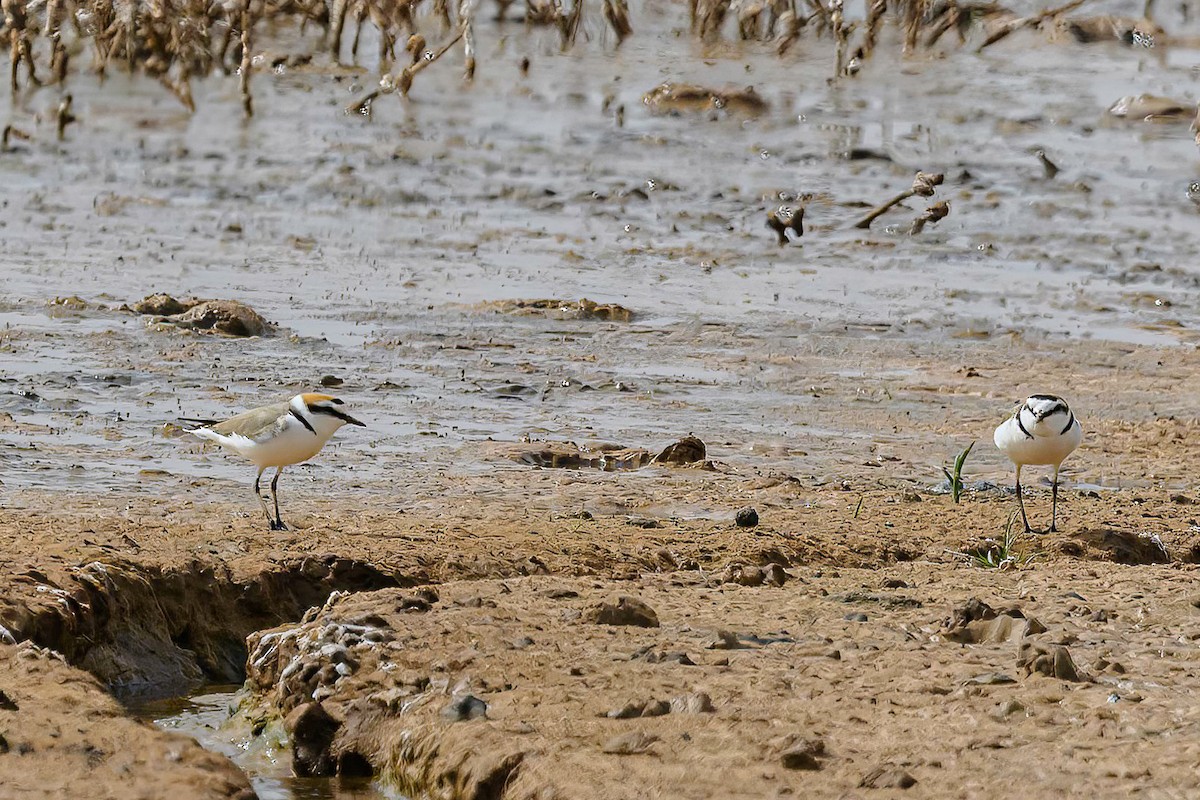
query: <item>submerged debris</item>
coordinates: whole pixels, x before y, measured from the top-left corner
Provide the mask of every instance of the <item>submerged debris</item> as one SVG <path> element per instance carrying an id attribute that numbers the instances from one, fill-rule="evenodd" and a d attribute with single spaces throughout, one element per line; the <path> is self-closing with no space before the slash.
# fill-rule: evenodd
<path id="1" fill-rule="evenodd" d="M 643 95 L 643 105 L 651 112 L 657 114 L 671 114 L 723 112 L 746 116 L 758 116 L 769 111 L 770 106 L 753 88 L 717 90 L 690 84 L 674 84 L 666 82 Z"/>
<path id="2" fill-rule="evenodd" d="M 949 215 L 950 209 L 948 201 L 938 201 L 931 205 L 919 216 L 913 220 L 909 230 L 909 235 L 915 235 L 923 231 L 925 225 L 935 223 Z"/>
<path id="3" fill-rule="evenodd" d="M 782 205 L 769 211 L 767 215 L 766 225 L 776 233 L 778 243 L 781 247 L 788 243 L 787 231 L 791 230 L 797 239 L 804 235 L 803 222 L 805 210 L 803 206 L 792 206 Z"/>
<path id="4" fill-rule="evenodd" d="M 557 319 L 596 319 L 609 321 L 630 322 L 635 314 L 629 309 L 616 303 L 598 303 L 585 298 L 576 301 L 553 299 L 511 300 L 491 301 L 479 304 L 477 308 L 499 312 L 526 315 L 545 315 Z"/>
<path id="5" fill-rule="evenodd" d="M 271 331 L 275 327 L 250 307 L 238 301 L 192 299 L 180 301 L 167 294 L 156 294 L 145 297 L 131 308 L 125 305 L 122 310 L 153 316 L 152 324 L 237 337 L 261 336 Z"/>
<path id="6" fill-rule="evenodd" d="M 865 229 L 869 228 L 872 222 L 896 205 L 913 196 L 931 197 L 936 192 L 936 187 L 942 184 L 944 177 L 941 173 L 929 173 L 918 171 L 913 181 L 912 186 L 876 208 L 856 223 L 853 227 Z"/>
<path id="7" fill-rule="evenodd" d="M 1171 121 L 1195 118 L 1197 114 L 1197 104 L 1149 94 L 1123 96 L 1107 110 L 1110 115 L 1121 118 L 1138 119 L 1148 122 Z"/>
<path id="8" fill-rule="evenodd" d="M 615 444 L 603 444 L 583 446 L 568 442 L 539 442 L 502 448 L 501 452 L 511 459 L 528 465 L 546 468 L 575 469 L 597 469 L 608 472 L 639 469 L 653 463 L 683 466 L 705 463 L 706 452 L 704 443 L 696 437 L 688 436 L 666 447 L 657 456 L 643 448 L 630 448 Z"/>

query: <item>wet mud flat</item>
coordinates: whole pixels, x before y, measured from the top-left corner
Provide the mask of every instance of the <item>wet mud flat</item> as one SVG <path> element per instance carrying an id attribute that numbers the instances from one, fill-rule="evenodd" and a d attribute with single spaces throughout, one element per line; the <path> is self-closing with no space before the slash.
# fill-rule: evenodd
<path id="1" fill-rule="evenodd" d="M 831 46 L 689 38 L 684 7 L 645 7 L 619 50 L 598 12 L 583 15 L 578 46 L 563 53 L 557 30 L 476 18 L 478 72 L 465 85 L 457 49 L 419 73 L 406 101 L 387 93 L 353 114 L 379 77 L 369 25 L 358 65 L 337 63 L 315 29 L 260 29 L 253 116 L 244 120 L 238 76 L 193 77 L 190 114 L 161 82 L 122 74 L 70 76 L 72 121 L 62 129 L 63 87 L 20 88 L 5 118 L 17 130 L 0 153 L 5 251 L 0 307 L 0 786 L 32 795 L 251 797 L 251 782 L 225 758 L 133 720 L 112 697 L 186 693 L 205 683 L 244 683 L 230 735 L 281 743 L 299 773 L 342 776 L 413 797 L 630 797 L 896 796 L 1183 796 L 1195 782 L 1195 565 L 1200 559 L 1194 450 L 1200 378 L 1194 175 L 1194 14 L 1164 9 L 1162 25 L 1089 39 L 1085 24 L 1015 24 L 1001 41 L 979 27 L 905 55 L 896 29 L 855 75 L 830 79 Z M 229 414 L 317 385 L 342 395 L 369 423 L 280 482 L 291 532 L 263 532 L 246 467 L 181 435 L 175 417 Z M 1088 433 L 1067 464 L 1059 532 L 1001 549 L 1012 509 L 1011 471 L 987 440 L 1017 398 L 1046 389 L 1066 394 Z M 137 302 L 154 292 L 252 307 L 242 331 L 204 332 L 205 308 L 140 312 Z M 974 440 L 962 504 L 945 496 L 941 469 Z M 920 173 L 941 176 L 864 227 L 854 225 Z M 692 435 L 704 444 L 699 458 L 654 458 Z M 1046 487 L 1035 483 L 1029 505 L 1047 515 Z"/>
<path id="2" fill-rule="evenodd" d="M 0 576 L 3 633 L 26 643 L 2 647 L 7 659 L 36 666 L 6 673 L 3 715 L 5 785 L 26 785 L 45 769 L 83 774 L 107 797 L 143 786 L 138 769 L 104 777 L 123 751 L 112 746 L 114 726 L 134 723 L 88 710 L 108 700 L 103 685 L 125 692 L 247 677 L 225 729 L 233 739 L 276 741 L 300 774 L 366 777 L 406 796 L 604 797 L 618 784 L 630 796 L 756 796 L 799 793 L 839 794 L 911 786 L 918 796 L 1014 797 L 1027 790 L 1004 778 L 1020 767 L 1030 784 L 1073 796 L 1120 796 L 1146 787 L 1187 787 L 1195 759 L 1185 743 L 1195 735 L 1185 707 L 1198 679 L 1188 664 L 1198 621 L 1193 593 L 1200 529 L 1184 495 L 1132 490 L 1064 495 L 1063 532 L 1019 541 L 1023 568 L 981 570 L 969 557 L 995 545 L 1013 505 L 1011 496 L 983 493 L 954 506 L 946 496 L 875 488 L 860 494 L 794 482 L 754 489 L 717 472 L 664 480 L 674 492 L 699 479 L 706 493 L 753 503 L 762 517 L 753 529 L 723 521 L 498 512 L 486 501 L 435 518 L 395 513 L 375 504 L 325 508 L 308 529 L 267 534 L 233 504 L 163 510 L 84 499 L 70 511 L 47 511 L 32 491 L 30 508 L 4 512 L 4 550 L 13 556 Z M 155 762 L 156 780 L 171 781 L 201 769 L 195 797 L 243 796 L 246 788 L 215 755 L 199 761 L 167 734 L 134 725 L 138 739 L 176 747 Z M 64 685 L 81 686 L 90 700 L 45 711 Z"/>

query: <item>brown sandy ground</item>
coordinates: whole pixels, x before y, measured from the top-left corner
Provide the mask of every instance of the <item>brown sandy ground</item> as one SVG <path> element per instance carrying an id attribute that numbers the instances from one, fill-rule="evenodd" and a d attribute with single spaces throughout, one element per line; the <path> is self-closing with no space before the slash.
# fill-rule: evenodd
<path id="1" fill-rule="evenodd" d="M 335 591 L 384 591 L 337 599 L 277 647 L 253 651 L 248 715 L 275 724 L 317 695 L 323 704 L 290 721 L 316 771 L 367 771 L 445 797 L 611 797 L 614 785 L 626 796 L 753 797 L 782 793 L 857 796 L 872 770 L 885 767 L 884 782 L 916 778 L 915 796 L 1005 797 L 1037 788 L 1074 796 L 1127 796 L 1137 790 L 1187 788 L 1197 762 L 1190 704 L 1200 682 L 1190 664 L 1197 623 L 1192 588 L 1200 538 L 1192 497 L 1163 489 L 1063 493 L 1059 533 L 1021 539 L 1019 549 L 1038 554 L 1030 567 L 1002 572 L 976 568 L 951 552 L 983 547 L 1001 535 L 1014 500 L 998 490 L 973 493 L 955 507 L 947 497 L 876 484 L 849 491 L 788 476 L 746 478 L 711 469 L 666 469 L 632 489 L 610 475 L 529 469 L 505 473 L 505 496 L 529 498 L 525 510 L 492 501 L 485 477 L 461 482 L 438 517 L 399 513 L 377 499 L 364 508 L 306 499 L 293 531 L 267 533 L 246 503 L 195 505 L 80 496 L 69 511 L 54 507 L 60 495 L 20 494 L 21 507 L 0 511 L 0 633 L 52 648 L 118 690 L 183 691 L 202 680 L 240 680 L 249 634 L 296 621 Z M 1030 641 L 1066 645 L 1085 681 L 1029 676 L 1017 664 L 1024 624 L 982 633 L 1004 641 L 949 644 L 946 621 L 972 596 L 1000 611 L 1014 605 L 1047 628 Z M 595 605 L 620 596 L 636 597 L 655 611 L 660 627 L 638 628 L 586 622 Z M 487 718 L 455 723 L 441 714 L 456 696 L 469 693 L 488 704 Z M 662 511 L 669 497 L 725 509 L 720 519 L 674 519 Z M 607 491 L 616 493 L 608 514 L 547 512 L 540 500 L 554 494 L 568 510 L 581 497 L 596 509 Z M 608 711 L 680 699 L 664 717 L 608 719 Z M 68 708 L 53 723 L 83 727 L 100 751 L 107 727 L 85 728 L 86 714 Z M 731 518 L 743 503 L 759 508 L 760 526 L 738 529 Z M 49 703 L 55 682 L 31 678 L 19 691 Z M 1037 523 L 1048 515 L 1048 492 L 1038 490 L 1028 503 Z M 22 771 L 36 786 L 66 778 L 60 763 L 38 785 L 36 764 Z"/>
<path id="2" fill-rule="evenodd" d="M 167 797 L 246 800 L 255 796 L 246 777 L 224 757 L 208 752 L 188 736 L 163 732 L 147 724 L 132 720 L 94 677 L 65 663 L 58 655 L 28 642 L 16 646 L 0 644 L 0 798 L 40 797 L 151 800 Z"/>

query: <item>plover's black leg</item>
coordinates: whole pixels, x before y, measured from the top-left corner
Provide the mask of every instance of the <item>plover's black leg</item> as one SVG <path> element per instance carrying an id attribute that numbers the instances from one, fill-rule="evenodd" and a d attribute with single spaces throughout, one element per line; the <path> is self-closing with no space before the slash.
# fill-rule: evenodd
<path id="1" fill-rule="evenodd" d="M 1056 532 L 1056 511 L 1058 488 L 1058 479 L 1059 467 L 1055 466 L 1052 488 L 1052 521 L 1048 531 L 1051 532 Z"/>
<path id="2" fill-rule="evenodd" d="M 280 515 L 279 504 L 277 490 L 277 484 L 283 468 L 282 466 L 277 468 L 277 472 L 271 482 L 271 489 L 274 500 L 275 514 L 275 518 L 272 522 L 272 530 L 288 530 L 287 526 L 283 522 Z"/>
<path id="3" fill-rule="evenodd" d="M 255 495 L 263 509 L 269 524 L 270 530 L 275 530 L 275 524 L 272 518 L 267 504 L 260 491 L 260 480 L 265 468 L 261 468 L 257 471 L 254 487 Z"/>
<path id="4" fill-rule="evenodd" d="M 1036 532 L 1030 527 L 1025 509 L 1023 502 L 1023 495 L 1020 483 L 1021 465 L 1016 465 L 1016 481 L 1015 485 L 1017 497 L 1025 532 L 1029 533 Z"/>

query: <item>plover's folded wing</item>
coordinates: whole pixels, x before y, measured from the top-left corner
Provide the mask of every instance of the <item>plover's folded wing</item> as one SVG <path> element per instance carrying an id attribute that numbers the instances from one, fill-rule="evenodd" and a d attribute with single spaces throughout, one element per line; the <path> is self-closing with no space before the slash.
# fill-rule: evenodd
<path id="1" fill-rule="evenodd" d="M 250 410 L 212 426 L 213 430 L 221 435 L 239 437 L 256 441 L 272 438 L 280 432 L 290 412 L 289 403 L 279 403 Z"/>
<path id="2" fill-rule="evenodd" d="M 206 426 L 216 425 L 219 421 L 215 419 L 206 419 L 182 417 L 178 417 L 175 419 L 179 422 L 195 425 Z"/>

